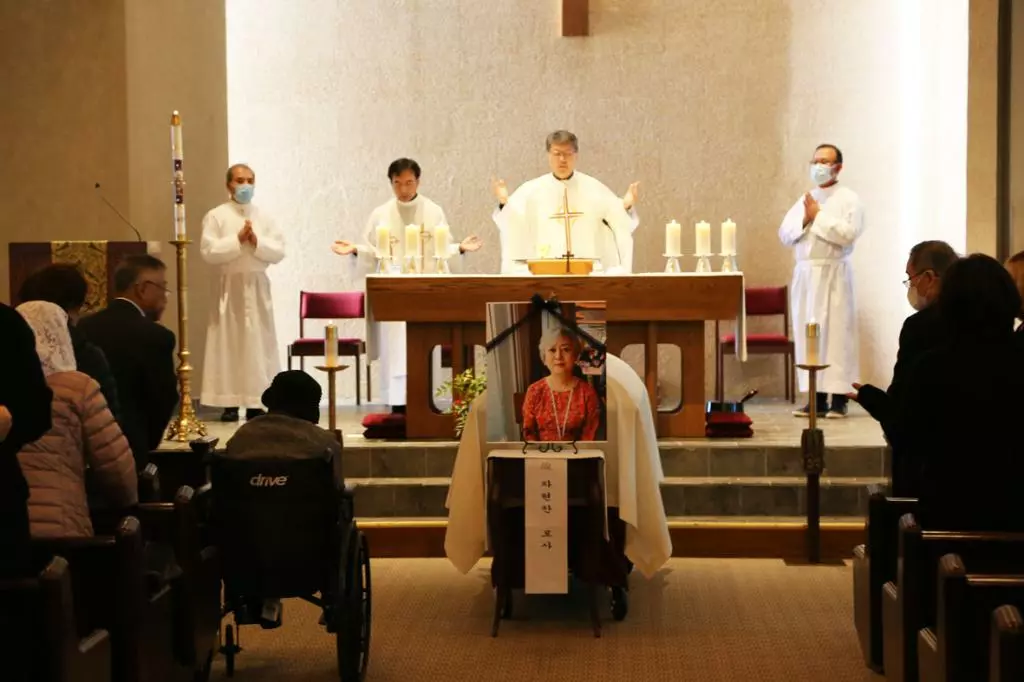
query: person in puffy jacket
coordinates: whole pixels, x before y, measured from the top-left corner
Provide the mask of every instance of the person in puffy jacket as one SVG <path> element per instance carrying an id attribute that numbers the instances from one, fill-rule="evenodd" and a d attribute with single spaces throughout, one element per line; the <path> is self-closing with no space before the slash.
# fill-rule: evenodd
<path id="1" fill-rule="evenodd" d="M 36 347 L 47 383 L 53 392 L 51 428 L 38 440 L 23 447 L 18 454 L 19 463 L 29 486 L 28 510 L 32 537 L 80 537 L 93 535 L 86 493 L 86 469 L 90 470 L 90 480 L 98 488 L 93 492 L 112 506 L 130 506 L 137 503 L 137 477 L 131 449 L 106 403 L 98 383 L 87 375 L 77 370 L 73 346 L 68 328 L 68 314 L 58 305 L 42 301 L 32 301 L 18 306 L 17 310 L 28 323 L 35 335 Z"/>

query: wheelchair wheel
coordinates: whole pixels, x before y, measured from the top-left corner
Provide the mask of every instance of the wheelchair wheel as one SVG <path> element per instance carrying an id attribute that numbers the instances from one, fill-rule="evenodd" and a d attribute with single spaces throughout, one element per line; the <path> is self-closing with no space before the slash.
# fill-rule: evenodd
<path id="1" fill-rule="evenodd" d="M 369 551 L 366 537 L 353 526 L 347 544 L 347 554 L 343 559 L 343 589 L 337 598 L 338 602 L 335 608 L 336 628 L 336 653 L 341 682 L 363 682 L 368 666 L 372 616 L 372 595 Z"/>
<path id="2" fill-rule="evenodd" d="M 612 615 L 615 621 L 623 621 L 628 613 L 628 594 L 624 587 L 611 587 L 611 607 Z"/>

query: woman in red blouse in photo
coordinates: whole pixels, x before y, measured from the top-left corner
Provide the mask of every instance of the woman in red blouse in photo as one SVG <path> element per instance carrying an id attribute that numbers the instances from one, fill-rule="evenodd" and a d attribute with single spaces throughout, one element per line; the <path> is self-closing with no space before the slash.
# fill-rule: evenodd
<path id="1" fill-rule="evenodd" d="M 596 438 L 600 424 L 600 404 L 598 394 L 589 383 L 574 376 L 573 371 L 581 350 L 580 342 L 575 335 L 565 330 L 557 329 L 545 334 L 539 346 L 541 358 L 551 374 L 529 386 L 523 399 L 522 414 L 523 439 L 532 442 L 554 442 L 591 441 Z"/>

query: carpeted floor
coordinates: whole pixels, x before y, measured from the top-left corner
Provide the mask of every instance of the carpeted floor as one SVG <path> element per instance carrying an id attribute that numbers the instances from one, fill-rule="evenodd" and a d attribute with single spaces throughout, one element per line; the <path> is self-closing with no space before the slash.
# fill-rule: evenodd
<path id="1" fill-rule="evenodd" d="M 674 559 L 652 580 L 631 576 L 630 612 L 625 622 L 614 623 L 607 612 L 601 640 L 592 637 L 584 591 L 565 597 L 515 597 L 514 620 L 504 621 L 498 639 L 489 636 L 493 600 L 486 565 L 463 577 L 444 559 L 394 559 L 373 561 L 373 626 L 368 682 L 459 681 L 601 682 L 606 681 L 759 681 L 834 682 L 878 680 L 862 664 L 853 627 L 851 569 L 847 566 L 791 566 L 776 560 L 724 560 Z M 319 611 L 300 601 L 288 601 L 285 606 L 283 627 L 272 632 L 246 627 L 240 640 L 244 650 L 236 660 L 235 679 L 239 682 L 333 682 L 338 680 L 332 639 L 317 623 Z M 222 658 L 216 659 L 213 679 L 226 679 Z"/>

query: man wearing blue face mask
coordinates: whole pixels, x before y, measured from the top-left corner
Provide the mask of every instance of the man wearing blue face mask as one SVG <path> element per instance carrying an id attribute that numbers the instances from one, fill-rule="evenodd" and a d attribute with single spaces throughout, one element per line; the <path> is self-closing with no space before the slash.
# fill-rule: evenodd
<path id="1" fill-rule="evenodd" d="M 863 208 L 859 198 L 852 190 L 838 184 L 838 177 L 843 165 L 843 154 L 835 145 L 823 144 L 817 147 L 810 165 L 810 178 L 815 187 L 800 198 L 788 212 L 779 229 L 779 237 L 783 245 L 793 248 L 796 261 L 790 291 L 790 303 L 797 363 L 804 364 L 807 359 L 806 324 L 816 321 L 820 326 L 820 362 L 830 367 L 819 375 L 817 396 L 809 396 L 808 404 L 795 412 L 795 416 L 808 416 L 811 398 L 816 399 L 816 411 L 830 418 L 842 418 L 847 415 L 849 386 L 859 378 L 858 346 L 851 257 L 855 242 L 864 231 Z M 809 389 L 807 372 L 800 370 L 799 375 L 800 390 L 805 392 Z"/>
<path id="2" fill-rule="evenodd" d="M 238 421 L 240 408 L 245 407 L 247 419 L 263 414 L 261 395 L 280 370 L 279 351 L 276 336 L 270 286 L 266 271 L 269 266 L 281 261 L 285 254 L 284 237 L 269 217 L 252 204 L 255 179 L 253 171 L 246 164 L 235 164 L 226 173 L 226 186 L 231 199 L 210 211 L 204 218 L 200 251 L 205 261 L 219 268 L 215 301 L 210 310 L 201 396 L 201 404 L 224 408 L 222 421 Z"/>

